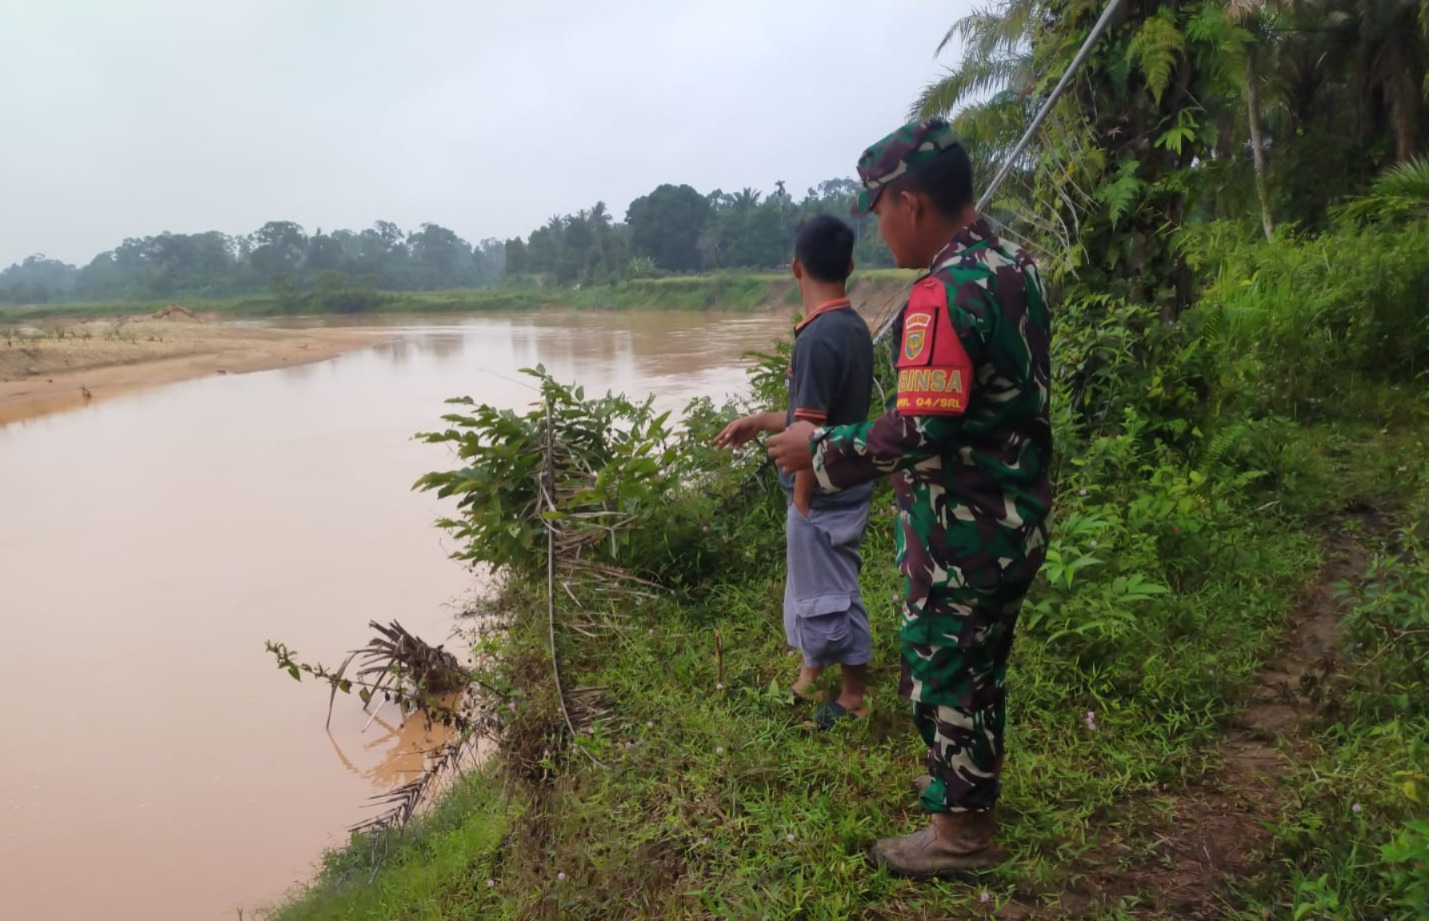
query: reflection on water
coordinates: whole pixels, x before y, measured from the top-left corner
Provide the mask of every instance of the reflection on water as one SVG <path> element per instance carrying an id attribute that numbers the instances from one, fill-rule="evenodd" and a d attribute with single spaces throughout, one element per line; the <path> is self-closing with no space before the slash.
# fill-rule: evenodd
<path id="1" fill-rule="evenodd" d="M 452 548 L 431 522 L 449 510 L 438 499 L 409 489 L 418 475 L 452 463 L 445 447 L 413 441 L 411 434 L 438 426 L 446 397 L 468 394 L 486 402 L 524 408 L 535 396 L 517 370 L 540 363 L 561 379 L 640 396 L 654 391 L 662 408 L 678 409 L 694 395 L 728 395 L 743 386 L 742 351 L 767 348 L 788 321 L 783 317 L 552 313 L 405 327 L 396 341 L 317 364 L 186 382 L 0 428 L 0 625 L 7 635 L 7 709 L 0 727 L 0 919 L 232 919 L 235 907 L 267 903 L 307 876 L 322 848 L 345 841 L 345 827 L 370 815 L 366 798 L 412 777 L 431 743 L 419 718 L 404 723 L 392 706 L 372 716 L 353 698 L 339 698 L 326 734 L 327 695 L 318 685 L 292 683 L 263 652 L 264 640 L 284 641 L 304 658 L 334 664 L 368 639 L 367 621 L 396 619 L 433 642 L 445 642 L 474 578 L 446 556 Z"/>
<path id="2" fill-rule="evenodd" d="M 413 779 L 423 767 L 424 753 L 432 750 L 441 740 L 440 726 L 429 731 L 420 715 L 404 720 L 393 708 L 387 708 L 387 719 L 381 710 L 372 713 L 363 732 L 369 736 L 366 740 L 344 740 L 330 730 L 326 732 L 339 763 L 351 773 L 366 779 L 376 790 L 389 790 Z M 345 749 L 356 749 L 351 757 Z"/>

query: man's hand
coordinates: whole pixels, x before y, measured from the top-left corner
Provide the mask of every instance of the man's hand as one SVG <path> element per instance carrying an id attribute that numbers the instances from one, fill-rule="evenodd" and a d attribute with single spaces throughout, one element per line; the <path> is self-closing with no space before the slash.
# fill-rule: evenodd
<path id="1" fill-rule="evenodd" d="M 769 455 L 783 472 L 792 473 L 812 469 L 812 453 L 809 447 L 809 442 L 815 430 L 815 426 L 809 422 L 798 419 L 782 433 L 769 439 Z"/>
<path id="2" fill-rule="evenodd" d="M 715 438 L 715 447 L 735 449 L 741 447 L 757 435 L 761 429 L 762 415 L 752 415 L 737 419 L 728 424 Z"/>
<path id="3" fill-rule="evenodd" d="M 752 439 L 761 431 L 777 431 L 783 425 L 783 415 L 775 412 L 752 415 L 737 419 L 727 425 L 715 438 L 715 447 L 735 449 L 741 447 Z"/>

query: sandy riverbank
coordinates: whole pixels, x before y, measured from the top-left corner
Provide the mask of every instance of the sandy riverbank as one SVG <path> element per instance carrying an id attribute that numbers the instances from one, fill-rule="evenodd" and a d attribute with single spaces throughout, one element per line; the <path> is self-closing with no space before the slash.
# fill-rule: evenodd
<path id="1" fill-rule="evenodd" d="M 55 320 L 17 326 L 0 326 L 0 425 L 75 407 L 92 401 L 153 386 L 215 374 L 252 372 L 323 360 L 352 349 L 375 343 L 392 335 L 380 330 L 330 328 L 286 329 L 240 326 L 174 311 L 161 319 L 152 316 L 97 320 Z"/>

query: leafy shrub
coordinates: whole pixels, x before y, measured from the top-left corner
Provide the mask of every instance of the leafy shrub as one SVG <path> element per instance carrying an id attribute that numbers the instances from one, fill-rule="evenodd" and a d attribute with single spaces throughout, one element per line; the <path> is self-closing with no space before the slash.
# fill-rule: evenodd
<path id="1" fill-rule="evenodd" d="M 716 409 L 708 399 L 690 403 L 680 431 L 670 422 L 670 413 L 655 411 L 652 397 L 638 404 L 619 394 L 588 399 L 583 388 L 560 384 L 539 367 L 525 372 L 540 381 L 541 402 L 523 413 L 478 403 L 468 397 L 448 401 L 467 410 L 445 416 L 447 430 L 417 436 L 427 442 L 452 444 L 464 467 L 425 475 L 413 487 L 456 499 L 459 516 L 438 522 L 462 542 L 456 558 L 519 576 L 544 578 L 547 552 L 546 521 L 554 519 L 601 538 L 582 547 L 588 561 L 618 568 L 670 588 L 694 589 L 716 570 L 738 568 L 750 559 L 748 541 L 730 507 L 770 493 L 767 485 L 761 490 L 748 462 L 738 462 L 709 446 L 714 434 L 732 414 L 732 408 Z M 544 511 L 542 478 L 548 452 L 554 457 L 555 482 L 544 486 L 554 492 L 555 512 Z"/>

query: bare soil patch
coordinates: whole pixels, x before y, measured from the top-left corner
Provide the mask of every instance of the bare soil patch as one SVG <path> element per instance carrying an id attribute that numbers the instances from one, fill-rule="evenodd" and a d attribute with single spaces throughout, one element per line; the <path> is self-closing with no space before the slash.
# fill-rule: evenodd
<path id="1" fill-rule="evenodd" d="M 1228 883 L 1254 879 L 1264 868 L 1273 828 L 1283 812 L 1282 777 L 1297 756 L 1298 745 L 1317 719 L 1323 719 L 1322 693 L 1340 668 L 1337 628 L 1345 612 L 1335 594 L 1335 584 L 1360 578 L 1368 559 L 1364 548 L 1344 532 L 1326 537 L 1324 566 L 1296 605 L 1295 626 L 1257 676 L 1246 708 L 1233 720 L 1215 756 L 1220 766 L 1183 791 L 1123 804 L 1124 827 L 1139 829 L 1134 839 L 1108 834 L 1070 870 L 1074 881 L 1060 896 L 1061 905 L 1053 912 L 1038 904 L 1037 894 L 1027 893 L 1028 902 L 1008 906 L 999 918 L 1072 918 L 1095 914 L 1098 907 L 1130 900 L 1139 906 L 1138 916 L 1182 918 L 1197 921 L 1225 917 Z M 1371 532 L 1382 532 L 1387 526 L 1373 507 L 1359 502 L 1345 512 Z"/>
<path id="2" fill-rule="evenodd" d="M 171 305 L 152 315 L 117 319 L 60 320 L 0 327 L 0 425 L 80 406 L 91 401 L 162 384 L 214 374 L 243 373 L 323 360 L 349 350 L 377 342 L 391 334 L 376 330 L 319 328 L 299 330 L 234 325 L 196 314 L 179 305 Z"/>

